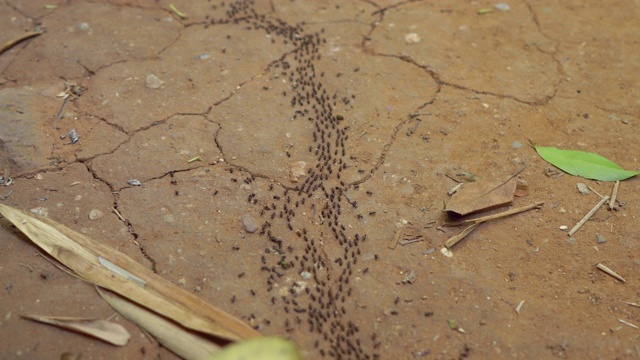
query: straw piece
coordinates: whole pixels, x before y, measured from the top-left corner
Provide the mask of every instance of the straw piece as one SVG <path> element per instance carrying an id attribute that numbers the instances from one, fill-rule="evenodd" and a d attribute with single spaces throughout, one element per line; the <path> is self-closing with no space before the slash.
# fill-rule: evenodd
<path id="1" fill-rule="evenodd" d="M 585 217 L 581 220 L 569 231 L 568 236 L 571 236 L 580 229 L 580 227 L 585 224 L 605 202 L 609 200 L 609 196 L 604 196 L 598 204 L 589 211 Z"/>

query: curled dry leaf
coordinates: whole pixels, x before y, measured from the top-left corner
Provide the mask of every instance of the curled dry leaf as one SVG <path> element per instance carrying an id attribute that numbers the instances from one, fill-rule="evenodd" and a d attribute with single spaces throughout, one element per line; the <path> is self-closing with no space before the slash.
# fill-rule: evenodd
<path id="1" fill-rule="evenodd" d="M 21 317 L 31 320 L 56 326 L 65 329 L 91 336 L 111 344 L 119 346 L 123 346 L 127 344 L 131 336 L 124 327 L 116 323 L 104 320 L 81 319 L 77 318 L 61 317 L 52 317 L 48 316 L 23 314 Z"/>

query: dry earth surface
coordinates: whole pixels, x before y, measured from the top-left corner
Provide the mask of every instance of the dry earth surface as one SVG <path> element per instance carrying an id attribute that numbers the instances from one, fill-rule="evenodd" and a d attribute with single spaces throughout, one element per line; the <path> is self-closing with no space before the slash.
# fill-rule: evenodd
<path id="1" fill-rule="evenodd" d="M 160 275 L 250 323 L 264 335 L 280 335 L 294 340 L 309 358 L 400 359 L 521 358 L 618 359 L 639 357 L 640 331 L 619 321 L 640 325 L 640 309 L 622 302 L 640 303 L 639 190 L 637 177 L 621 182 L 617 212 L 602 208 L 570 239 L 560 226 L 572 227 L 601 199 L 595 194 L 581 195 L 575 186 L 582 181 L 601 194 L 610 194 L 612 183 L 591 181 L 553 172 L 527 143 L 596 152 L 629 169 L 640 169 L 640 54 L 638 42 L 640 7 L 631 1 L 509 1 L 507 10 L 485 1 L 171 1 L 188 18 L 180 19 L 165 0 L 96 1 L 8 0 L 1 1 L 0 43 L 38 28 L 45 33 L 20 43 L 0 55 L 0 167 L 9 185 L 0 187 L 3 204 L 40 213 L 128 254 Z M 42 257 L 27 239 L 3 220 L 0 230 L 0 358 L 51 359 L 69 353 L 88 359 L 171 358 L 175 357 L 122 317 L 114 318 L 134 335 L 128 345 L 120 349 L 74 333 L 21 319 L 20 313 L 105 318 L 115 313 L 89 285 L 62 272 Z M 445 240 L 459 229 L 443 227 L 443 204 L 460 173 L 485 178 L 515 173 L 526 163 L 519 177 L 529 185 L 528 195 L 515 199 L 514 207 L 544 201 L 542 208 L 483 225 L 454 247 L 451 259 L 439 253 Z M 387 245 L 399 228 L 414 229 L 424 240 L 390 249 Z M 627 279 L 625 284 L 594 268 L 601 261 Z M 64 100 L 57 96 L 68 84 L 74 91 L 57 119 Z M 606 237 L 606 243 L 596 243 L 596 232 Z M 68 132 L 74 128 L 79 138 L 74 143 Z M 416 279 L 402 283 L 412 271 Z"/>

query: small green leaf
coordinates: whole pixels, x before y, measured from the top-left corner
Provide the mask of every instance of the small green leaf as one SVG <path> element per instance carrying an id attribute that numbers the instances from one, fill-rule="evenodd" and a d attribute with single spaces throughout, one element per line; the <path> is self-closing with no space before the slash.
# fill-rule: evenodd
<path id="1" fill-rule="evenodd" d="M 208 360 L 237 360 L 250 359 L 273 360 L 301 360 L 302 356 L 296 346 L 290 341 L 277 337 L 261 337 L 235 343 L 224 347 L 223 350 L 208 358 Z"/>
<path id="2" fill-rule="evenodd" d="M 607 181 L 612 181 L 623 180 L 634 176 L 640 174 L 640 171 L 628 171 L 621 168 L 620 166 L 601 156 L 593 153 L 573 150 L 563 150 L 552 147 L 548 147 L 536 146 L 535 148 L 538 153 L 543 159 L 562 170 L 572 175 L 594 180 Z"/>

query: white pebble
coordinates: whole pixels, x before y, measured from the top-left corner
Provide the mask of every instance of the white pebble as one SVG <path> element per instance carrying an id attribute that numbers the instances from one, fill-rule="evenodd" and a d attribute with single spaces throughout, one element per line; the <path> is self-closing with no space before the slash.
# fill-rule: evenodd
<path id="1" fill-rule="evenodd" d="M 413 44 L 418 43 L 422 40 L 420 36 L 416 33 L 409 33 L 407 34 L 406 34 L 404 39 L 407 44 Z"/>
<path id="2" fill-rule="evenodd" d="M 101 210 L 97 209 L 93 209 L 89 212 L 88 216 L 91 221 L 94 221 L 104 216 L 104 214 Z"/>

